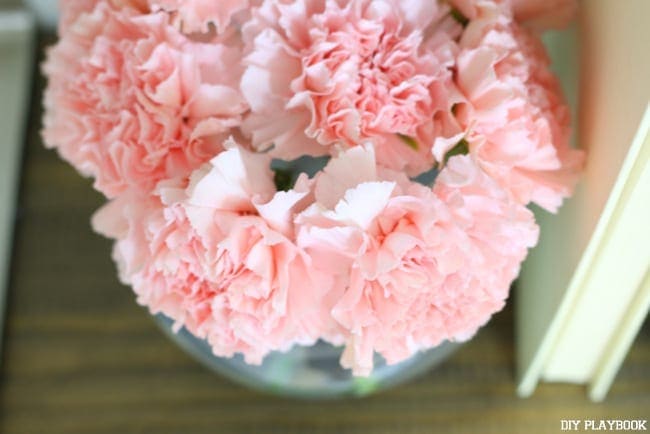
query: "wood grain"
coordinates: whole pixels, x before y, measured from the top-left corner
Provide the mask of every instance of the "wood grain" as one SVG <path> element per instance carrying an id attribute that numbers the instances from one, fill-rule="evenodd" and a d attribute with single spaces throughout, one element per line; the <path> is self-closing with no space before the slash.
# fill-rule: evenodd
<path id="1" fill-rule="evenodd" d="M 91 186 L 53 153 L 43 149 L 38 133 L 40 122 L 40 89 L 36 89 L 23 171 L 8 307 L 5 353 L 0 372 L 0 434 L 226 433 L 294 434 L 329 433 L 343 434 L 516 433 L 547 433 L 560 431 L 560 419 L 647 418 L 650 414 L 650 329 L 646 323 L 604 404 L 587 402 L 583 386 L 542 385 L 531 399 L 521 400 L 514 396 L 512 314 L 509 307 L 445 363 L 417 381 L 366 399 L 323 402 L 287 400 L 246 390 L 210 372 L 189 358 L 160 332 L 146 311 L 137 305 L 129 289 L 119 285 L 110 256 L 110 242 L 91 232 L 88 218 L 103 201 Z"/>

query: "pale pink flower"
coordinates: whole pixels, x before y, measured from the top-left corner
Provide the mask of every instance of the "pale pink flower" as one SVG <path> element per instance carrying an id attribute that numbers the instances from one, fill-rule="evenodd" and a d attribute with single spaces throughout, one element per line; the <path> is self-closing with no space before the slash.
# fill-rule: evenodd
<path id="1" fill-rule="evenodd" d="M 71 27 L 74 23 L 81 15 L 92 11 L 100 0 L 58 0 L 59 21 L 58 30 L 61 35 L 65 32 L 67 28 Z"/>
<path id="2" fill-rule="evenodd" d="M 176 329 L 183 326 L 195 335 L 208 341 L 216 355 L 225 356 L 242 353 L 248 363 L 259 363 L 269 351 L 286 350 L 296 344 L 310 345 L 321 336 L 332 333 L 336 328 L 326 307 L 333 303 L 327 301 L 330 277 L 312 270 L 311 259 L 293 243 L 293 212 L 304 207 L 303 201 L 310 194 L 303 178 L 294 190 L 276 193 L 269 167 L 270 157 L 245 151 L 231 143 L 229 148 L 193 174 L 188 184 L 171 181 L 160 184 L 157 195 L 146 198 L 122 196 L 104 207 L 93 219 L 96 230 L 116 240 L 114 254 L 123 281 L 133 286 L 140 303 L 149 307 L 152 313 L 163 313 L 174 320 Z"/>
<path id="3" fill-rule="evenodd" d="M 153 11 L 162 10 L 173 13 L 173 22 L 184 32 L 190 33 L 197 32 L 205 33 L 209 31 L 209 25 L 213 24 L 219 33 L 223 33 L 231 23 L 231 21 L 236 14 L 249 8 L 254 1 L 246 0 L 147 0 L 151 6 Z"/>
<path id="4" fill-rule="evenodd" d="M 537 31 L 549 29 L 559 29 L 565 27 L 575 17 L 577 9 L 577 0 L 449 0 L 450 4 L 464 17 L 469 20 L 474 20 L 485 17 L 484 12 L 488 9 L 491 15 L 497 14 L 503 17 L 512 18 L 520 24 Z"/>
<path id="5" fill-rule="evenodd" d="M 537 30 L 554 29 L 559 29 L 568 25 L 571 20 L 575 17 L 578 5 L 576 0 L 511 0 L 515 19 L 525 25 Z"/>
<path id="6" fill-rule="evenodd" d="M 525 205 L 532 201 L 554 212 L 573 189 L 584 155 L 569 146 L 569 113 L 536 31 L 567 21 L 573 1 L 499 0 L 61 0 L 60 41 L 48 54 L 44 69 L 50 80 L 45 95 L 44 139 L 111 199 L 92 219 L 95 230 L 115 240 L 113 254 L 122 281 L 132 286 L 140 303 L 208 342 L 218 357 L 242 353 L 248 363 L 260 363 L 266 354 L 323 340 L 345 347 L 340 363 L 358 375 L 369 375 L 376 353 L 392 364 L 446 341 L 468 340 L 502 306 L 529 248 L 536 244 L 539 230 Z M 326 167 L 310 179 L 302 173 L 289 191 L 276 191 L 271 159 L 332 155 Z M 440 171 L 432 188 L 409 178 L 435 167 Z"/>
<path id="7" fill-rule="evenodd" d="M 186 175 L 220 151 L 222 142 L 240 122 L 241 114 L 248 109 L 238 90 L 240 71 L 241 48 L 231 43 L 200 43 L 187 38 L 169 25 L 167 14 L 142 14 L 132 7 L 118 7 L 106 2 L 99 2 L 93 10 L 82 14 L 62 35 L 58 44 L 49 50 L 44 70 L 49 80 L 45 96 L 44 138 L 47 145 L 55 148 L 83 174 L 95 178 L 95 187 L 111 198 L 131 187 L 143 192 L 150 191 L 158 181 Z"/>
<path id="8" fill-rule="evenodd" d="M 331 313 L 347 332 L 346 345 L 341 362 L 357 375 L 368 375 L 372 370 L 374 352 L 378 352 L 390 363 L 401 362 L 419 350 L 433 347 L 447 340 L 466 340 L 497 311 L 502 308 L 512 280 L 517 276 L 520 264 L 537 239 L 537 229 L 531 212 L 521 205 L 515 203 L 466 156 L 452 158 L 437 181 L 435 190 L 410 182 L 401 174 L 376 168 L 372 148 L 356 147 L 332 160 L 315 181 L 315 203 L 298 216 L 298 244 L 312 256 L 314 270 L 322 271 L 334 277 L 341 296 Z"/>
<path id="9" fill-rule="evenodd" d="M 450 111 L 456 91 L 451 80 L 456 38 L 463 28 L 451 17 L 449 7 L 443 3 L 418 0 L 406 2 L 394 0 L 315 0 L 297 1 L 265 1 L 243 29 L 249 52 L 245 61 L 247 68 L 242 80 L 242 90 L 253 111 L 245 125 L 257 147 L 261 149 L 274 145 L 273 154 L 281 158 L 293 158 L 306 154 L 336 154 L 338 148 L 346 148 L 368 140 L 374 141 L 378 160 L 383 164 L 415 175 L 432 167 L 433 159 L 428 151 L 434 137 L 455 132 Z"/>
<path id="10" fill-rule="evenodd" d="M 82 15 L 90 12 L 95 8 L 98 3 L 106 3 L 118 8 L 130 8 L 134 12 L 145 13 L 150 12 L 146 0 L 58 0 L 58 9 L 60 14 L 58 31 L 61 36 L 68 28 L 73 26 L 75 21 Z"/>
<path id="11" fill-rule="evenodd" d="M 461 49 L 457 61 L 457 84 L 467 99 L 455 106 L 456 117 L 466 130 L 465 134 L 454 138 L 466 140 L 472 153 L 483 169 L 493 177 L 521 203 L 534 202 L 550 211 L 556 211 L 564 199 L 571 194 L 582 164 L 583 153 L 570 148 L 570 116 L 557 79 L 551 72 L 545 50 L 539 40 L 499 11 L 497 7 L 484 3 L 476 19 L 470 22 L 460 42 Z M 454 141 L 439 140 L 432 149 L 438 158 L 454 146 Z"/>

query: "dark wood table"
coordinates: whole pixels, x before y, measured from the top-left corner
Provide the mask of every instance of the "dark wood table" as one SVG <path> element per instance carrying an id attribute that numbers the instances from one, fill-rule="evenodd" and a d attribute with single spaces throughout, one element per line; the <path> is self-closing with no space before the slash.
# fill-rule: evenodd
<path id="1" fill-rule="evenodd" d="M 650 327 L 646 323 L 604 404 L 593 404 L 586 399 L 583 386 L 542 384 L 532 398 L 523 400 L 515 397 L 512 312 L 510 306 L 446 362 L 417 381 L 368 398 L 321 402 L 292 400 L 265 395 L 237 386 L 200 366 L 163 335 L 145 310 L 137 305 L 129 288 L 119 285 L 110 255 L 110 242 L 91 232 L 88 219 L 103 200 L 73 169 L 42 147 L 39 131 L 41 113 L 39 107 L 42 80 L 38 80 L 24 162 L 10 286 L 3 358 L 0 370 L 0 434 L 229 433 L 292 434 L 332 433 L 341 434 L 411 434 L 483 432 L 506 433 L 547 433 L 560 431 L 560 419 L 646 418 L 650 417 Z"/>

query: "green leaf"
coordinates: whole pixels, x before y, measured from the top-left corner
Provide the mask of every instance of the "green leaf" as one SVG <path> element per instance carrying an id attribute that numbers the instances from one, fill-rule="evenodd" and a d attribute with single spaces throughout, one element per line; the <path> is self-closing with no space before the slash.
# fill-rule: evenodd
<path id="1" fill-rule="evenodd" d="M 293 174 L 291 170 L 274 169 L 274 182 L 276 187 L 278 191 L 286 191 L 290 190 L 293 186 L 295 181 L 293 178 Z"/>
<path id="2" fill-rule="evenodd" d="M 462 14 L 458 9 L 452 8 L 450 13 L 453 18 L 464 27 L 466 27 L 469 22 L 469 19 Z"/>
<path id="3" fill-rule="evenodd" d="M 446 165 L 449 159 L 454 156 L 459 155 L 467 155 L 469 152 L 469 144 L 464 137 L 452 148 L 446 153 L 444 157 L 443 164 Z"/>
<path id="4" fill-rule="evenodd" d="M 407 145 L 412 149 L 416 151 L 420 150 L 419 149 L 419 146 L 415 139 L 409 136 L 403 134 L 397 133 L 397 136 Z"/>
<path id="5" fill-rule="evenodd" d="M 355 377 L 353 381 L 354 384 L 353 389 L 353 394 L 360 397 L 366 396 L 371 394 L 375 392 L 379 389 L 379 381 L 372 377 Z"/>

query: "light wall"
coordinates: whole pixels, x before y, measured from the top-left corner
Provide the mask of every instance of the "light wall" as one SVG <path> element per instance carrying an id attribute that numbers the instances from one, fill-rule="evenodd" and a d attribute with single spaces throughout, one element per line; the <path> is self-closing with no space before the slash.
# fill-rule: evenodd
<path id="1" fill-rule="evenodd" d="M 56 27 L 57 19 L 57 8 L 58 0 L 23 0 L 23 2 L 26 6 L 34 11 L 40 25 L 46 27 L 54 29 Z"/>

